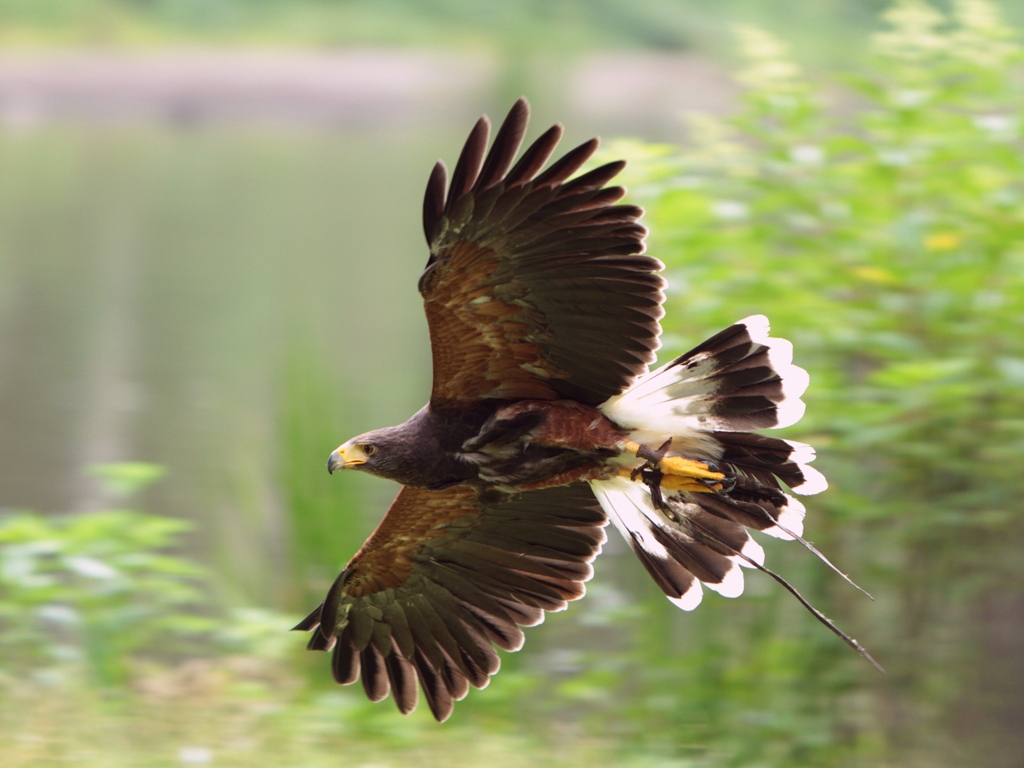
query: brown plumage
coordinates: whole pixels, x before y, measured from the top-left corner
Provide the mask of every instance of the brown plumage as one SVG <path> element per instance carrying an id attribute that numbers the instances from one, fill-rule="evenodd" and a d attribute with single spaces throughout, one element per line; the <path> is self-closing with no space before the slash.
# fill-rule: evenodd
<path id="1" fill-rule="evenodd" d="M 511 167 L 525 131 L 529 108 L 522 99 L 513 108 L 484 160 L 489 122 L 483 117 L 473 130 L 445 192 L 445 167 L 438 162 L 431 177 L 424 206 L 424 226 L 431 255 L 419 282 L 431 335 L 435 376 L 430 401 L 433 408 L 468 408 L 485 399 L 570 399 L 595 405 L 620 392 L 653 361 L 659 342 L 663 280 L 656 273 L 663 268 L 658 260 L 641 255 L 646 231 L 638 222 L 643 210 L 618 203 L 626 190 L 605 186 L 625 165 L 611 162 L 567 182 L 597 149 L 597 140 L 586 142 L 538 174 L 554 150 L 562 128 L 551 128 Z"/>
<path id="2" fill-rule="evenodd" d="M 806 374 L 791 363 L 791 344 L 770 337 L 764 317 L 740 322 L 654 373 L 647 373 L 659 344 L 664 284 L 660 261 L 644 255 L 642 209 L 618 204 L 626 191 L 609 183 L 625 165 L 615 161 L 574 177 L 598 147 L 592 139 L 549 164 L 562 128 L 548 129 L 516 159 L 527 127 L 528 105 L 521 99 L 513 107 L 488 151 L 489 121 L 482 117 L 469 136 L 449 183 L 442 162 L 430 174 L 422 218 L 430 255 L 419 282 L 430 332 L 434 371 L 429 403 L 407 422 L 351 438 L 329 457 L 328 468 L 357 468 L 404 485 L 379 526 L 338 577 L 323 603 L 296 628 L 313 631 L 309 649 L 333 651 L 332 671 L 339 684 L 360 680 L 372 701 L 392 695 L 403 714 L 415 708 L 420 687 L 435 718 L 445 720 L 470 687 L 484 688 L 500 663 L 493 646 L 512 652 L 523 644 L 522 628 L 582 596 L 609 519 L 621 530 L 665 595 L 687 610 L 699 603 L 702 584 L 731 597 L 743 589 L 739 565 L 759 567 L 763 555 L 746 528 L 786 538 L 800 536 L 803 509 L 783 488 L 818 492 L 825 481 L 805 464 L 814 457 L 810 447 L 747 433 L 752 428 L 784 426 L 800 417 Z"/>
<path id="3" fill-rule="evenodd" d="M 296 628 L 315 630 L 308 647 L 313 650 L 333 650 L 333 671 L 338 683 L 353 683 L 361 673 L 367 696 L 378 701 L 390 691 L 404 714 L 416 707 L 418 674 L 430 709 L 439 721 L 449 717 L 454 701 L 463 698 L 470 686 L 484 688 L 500 665 L 492 644 L 507 651 L 519 650 L 524 639 L 520 627 L 541 623 L 544 610 L 560 610 L 583 594 L 583 583 L 593 574 L 590 564 L 605 540 L 606 517 L 587 486 L 577 484 L 515 495 L 481 494 L 469 487 L 456 486 L 439 492 L 405 486 L 378 527 L 335 582 L 324 603 Z"/>

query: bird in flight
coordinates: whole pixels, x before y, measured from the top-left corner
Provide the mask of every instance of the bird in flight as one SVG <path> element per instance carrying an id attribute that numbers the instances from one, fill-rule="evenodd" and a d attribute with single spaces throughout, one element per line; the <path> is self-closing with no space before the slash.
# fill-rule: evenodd
<path id="1" fill-rule="evenodd" d="M 402 714 L 416 708 L 420 689 L 435 719 L 444 721 L 471 687 L 484 688 L 500 667 L 496 647 L 511 652 L 522 647 L 525 628 L 581 597 L 611 520 L 666 596 L 684 611 L 696 608 L 706 588 L 732 598 L 743 592 L 743 567 L 762 569 L 783 583 L 820 620 L 869 659 L 864 651 L 763 565 L 765 553 L 748 531 L 802 541 L 804 505 L 788 493 L 816 494 L 828 484 L 809 464 L 815 453 L 809 445 L 756 434 L 754 430 L 790 426 L 803 415 L 807 373 L 792 363 L 792 344 L 771 336 L 765 316 L 743 319 L 657 370 L 648 371 L 660 342 L 664 282 L 661 262 L 645 254 L 642 208 L 619 203 L 626 190 L 609 184 L 625 165 L 619 160 L 575 176 L 599 146 L 593 138 L 549 164 L 563 130 L 556 124 L 519 155 L 529 117 L 528 103 L 518 100 L 487 149 L 491 123 L 483 116 L 473 128 L 451 175 L 438 161 L 427 184 L 422 217 L 430 257 L 419 279 L 431 339 L 433 378 L 429 402 L 405 423 L 352 437 L 329 456 L 328 470 L 358 469 L 403 485 L 378 527 L 338 576 L 323 602 L 295 628 L 312 632 L 310 650 L 332 651 L 332 674 L 341 685 L 360 680 L 374 702 L 391 694 Z"/>

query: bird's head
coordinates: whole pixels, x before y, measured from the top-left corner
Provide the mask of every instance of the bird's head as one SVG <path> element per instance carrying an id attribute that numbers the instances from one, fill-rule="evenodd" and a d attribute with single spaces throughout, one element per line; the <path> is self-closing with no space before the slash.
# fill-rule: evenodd
<path id="1" fill-rule="evenodd" d="M 332 473 L 338 469 L 358 469 L 381 477 L 393 477 L 404 454 L 404 444 L 395 433 L 395 428 L 391 427 L 361 434 L 345 442 L 330 454 L 327 464 L 328 471 Z"/>

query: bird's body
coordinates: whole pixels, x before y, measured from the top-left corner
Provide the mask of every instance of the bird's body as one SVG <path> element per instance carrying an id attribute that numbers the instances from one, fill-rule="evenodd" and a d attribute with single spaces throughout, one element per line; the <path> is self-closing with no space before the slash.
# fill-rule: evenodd
<path id="1" fill-rule="evenodd" d="M 342 684 L 361 679 L 371 700 L 392 694 L 403 713 L 416 708 L 419 684 L 436 719 L 443 720 L 471 686 L 484 687 L 500 664 L 493 647 L 516 651 L 523 642 L 522 630 L 582 595 L 611 520 L 669 599 L 688 611 L 701 602 L 702 584 L 727 597 L 743 590 L 742 566 L 763 569 L 764 554 L 747 529 L 790 540 L 802 534 L 803 506 L 786 492 L 815 493 L 825 489 L 824 477 L 808 466 L 815 453 L 806 445 L 755 434 L 751 430 L 792 425 L 802 416 L 807 374 L 792 364 L 792 344 L 769 336 L 768 320 L 758 315 L 739 322 L 654 372 L 647 372 L 659 343 L 664 284 L 660 262 L 644 254 L 641 208 L 617 204 L 626 191 L 606 185 L 624 166 L 613 162 L 573 178 L 597 147 L 592 139 L 546 167 L 562 129 L 548 129 L 516 161 L 529 111 L 520 99 L 487 150 L 489 123 L 483 117 L 471 133 L 450 180 L 439 162 L 428 181 L 423 220 L 431 255 L 419 282 L 431 335 L 434 375 L 429 403 L 403 424 L 357 435 L 331 454 L 328 469 L 356 468 L 404 485 L 381 524 L 340 574 L 322 605 L 296 628 L 314 631 L 309 648 L 333 651 L 333 675 Z"/>
<path id="2" fill-rule="evenodd" d="M 469 412 L 436 410 L 427 405 L 403 424 L 366 433 L 351 441 L 331 460 L 334 467 L 346 464 L 342 454 L 368 459 L 363 469 L 407 486 L 438 490 L 460 483 L 512 492 L 614 476 L 617 470 L 605 461 L 623 450 L 627 433 L 597 409 L 571 400 L 491 401 Z M 366 457 L 366 446 L 372 446 L 373 455 Z M 562 476 L 568 479 L 551 482 Z"/>

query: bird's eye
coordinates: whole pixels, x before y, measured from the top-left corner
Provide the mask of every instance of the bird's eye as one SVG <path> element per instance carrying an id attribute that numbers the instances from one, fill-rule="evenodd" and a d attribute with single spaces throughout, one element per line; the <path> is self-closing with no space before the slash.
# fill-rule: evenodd
<path id="1" fill-rule="evenodd" d="M 368 457 L 372 456 L 377 452 L 377 447 L 373 444 L 364 444 L 363 449 L 364 455 Z"/>

